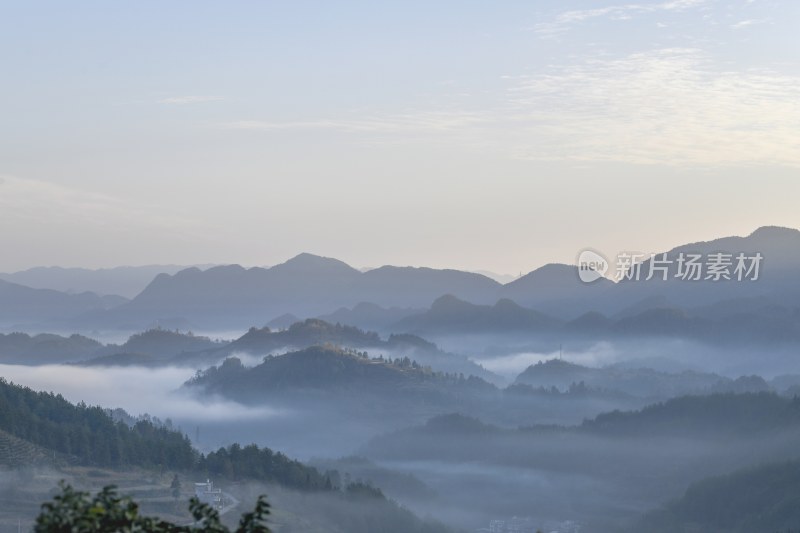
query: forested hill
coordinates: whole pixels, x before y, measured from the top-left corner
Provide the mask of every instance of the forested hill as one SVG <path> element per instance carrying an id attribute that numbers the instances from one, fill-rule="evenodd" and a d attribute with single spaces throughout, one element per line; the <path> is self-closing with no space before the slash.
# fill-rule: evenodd
<path id="1" fill-rule="evenodd" d="M 19 466 L 33 462 L 52 461 L 55 453 L 56 463 L 71 463 L 112 468 L 141 467 L 157 467 L 185 471 L 196 471 L 229 479 L 244 478 L 275 482 L 294 488 L 309 490 L 323 490 L 330 487 L 329 481 L 316 470 L 266 448 L 231 446 L 203 456 L 194 449 L 186 436 L 178 431 L 147 419 L 134 420 L 127 417 L 128 423 L 112 416 L 112 412 L 101 407 L 70 403 L 60 395 L 44 392 L 38 392 L 0 380 L 0 464 Z"/>
<path id="2" fill-rule="evenodd" d="M 180 364 L 195 364 L 204 362 L 214 364 L 226 356 L 244 352 L 255 355 L 262 355 L 274 352 L 290 350 L 300 350 L 317 345 L 329 344 L 352 349 L 381 353 L 387 356 L 398 357 L 408 356 L 424 366 L 430 366 L 436 370 L 449 373 L 462 373 L 468 376 L 473 375 L 494 382 L 498 377 L 463 355 L 445 352 L 433 343 L 412 334 L 394 334 L 383 340 L 376 332 L 366 331 L 356 327 L 329 322 L 319 319 L 307 319 L 294 323 L 285 330 L 272 330 L 268 327 L 258 328 L 253 327 L 241 337 L 224 346 L 193 353 L 183 353 L 173 358 L 172 362 Z"/>
<path id="3" fill-rule="evenodd" d="M 232 445 L 204 455 L 197 452 L 183 433 L 147 419 L 134 420 L 127 416 L 99 407 L 72 404 L 59 395 L 31 390 L 0 379 L 0 465 L 14 467 L 42 464 L 58 468 L 66 464 L 76 464 L 114 469 L 140 467 L 176 470 L 200 478 L 271 483 L 302 492 L 299 498 L 326 497 L 326 506 L 320 510 L 312 510 L 325 518 L 315 520 L 330 526 L 330 530 L 363 533 L 371 531 L 434 533 L 446 533 L 448 529 L 437 523 L 420 519 L 411 512 L 385 497 L 381 490 L 359 481 L 351 483 L 335 470 L 323 472 L 265 447 Z M 283 498 L 282 503 L 294 500 Z"/>
<path id="4" fill-rule="evenodd" d="M 356 393 L 374 393 L 385 395 L 392 391 L 443 393 L 455 391 L 496 391 L 495 387 L 480 378 L 457 376 L 434 372 L 407 358 L 391 360 L 382 357 L 371 358 L 367 353 L 327 346 L 315 346 L 279 356 L 267 356 L 261 364 L 251 368 L 245 367 L 238 358 L 229 358 L 218 367 L 213 367 L 199 374 L 186 384 L 190 387 L 202 390 L 206 393 L 217 393 L 240 400 L 252 400 L 267 396 L 274 391 L 301 390 L 313 389 L 346 391 Z"/>
<path id="5" fill-rule="evenodd" d="M 376 347 L 383 344 L 378 334 L 374 332 L 367 332 L 355 327 L 338 324 L 333 324 L 317 319 L 308 319 L 293 324 L 285 330 L 273 331 L 269 327 L 259 328 L 252 328 L 244 335 L 225 347 L 228 352 L 243 351 L 253 351 L 264 353 L 287 346 L 304 347 L 316 344 L 329 343 L 357 348 Z"/>
<path id="6" fill-rule="evenodd" d="M 267 448 L 260 448 L 255 445 L 240 446 L 239 444 L 234 444 L 199 457 L 196 470 L 205 472 L 208 476 L 239 480 L 251 480 L 275 482 L 287 487 L 305 490 L 331 490 L 341 485 L 338 472 L 321 473 L 315 468 L 309 467 L 280 453 Z"/>
<path id="7" fill-rule="evenodd" d="M 681 498 L 645 515 L 632 531 L 646 531 L 654 533 L 663 533 L 681 531 L 701 531 L 709 533 L 739 533 L 759 531 L 768 532 L 800 532 L 800 461 L 789 462 L 774 463 L 743 469 L 728 475 L 711 477 L 692 484 Z"/>
<path id="8" fill-rule="evenodd" d="M 539 362 L 526 368 L 516 379 L 516 383 L 539 387 L 566 389 L 573 384 L 582 382 L 587 386 L 594 389 L 615 391 L 643 398 L 667 398 L 690 394 L 700 394 L 710 390 L 714 387 L 731 381 L 717 374 L 692 371 L 683 371 L 679 373 L 664 372 L 648 368 L 630 368 L 615 365 L 597 368 L 585 366 L 558 359 L 552 359 Z"/>
<path id="9" fill-rule="evenodd" d="M 582 424 L 580 430 L 616 436 L 635 435 L 650 435 L 711 434 L 722 435 L 731 434 L 756 436 L 760 432 L 767 432 L 779 430 L 800 430 L 800 398 L 789 399 L 769 392 L 737 394 L 730 393 L 680 397 L 646 407 L 639 411 L 604 413 Z"/>
<path id="10" fill-rule="evenodd" d="M 68 337 L 52 334 L 41 333 L 33 336 L 25 333 L 16 332 L 7 334 L 0 334 L 0 362 L 11 364 L 25 364 L 32 365 L 54 363 L 60 363 L 66 361 L 85 358 L 94 355 L 105 347 L 99 342 L 81 335 L 74 334 Z"/>
<path id="11" fill-rule="evenodd" d="M 450 460 L 455 456 L 472 461 L 486 456 L 486 450 L 492 450 L 493 456 L 504 462 L 517 460 L 526 465 L 541 460 L 531 451 L 536 446 L 560 445 L 565 438 L 577 445 L 583 439 L 588 442 L 612 441 L 616 444 L 644 440 L 679 438 L 690 441 L 732 445 L 719 453 L 734 453 L 734 443 L 768 442 L 772 450 L 784 450 L 783 443 L 796 443 L 800 435 L 800 399 L 790 399 L 771 393 L 724 394 L 680 397 L 632 411 L 616 411 L 600 414 L 576 426 L 538 425 L 509 429 L 487 424 L 475 418 L 454 413 L 432 417 L 426 424 L 409 427 L 374 437 L 363 449 L 366 456 L 385 459 L 410 458 L 417 460 Z M 588 451 L 573 458 L 584 460 Z M 751 452 L 755 449 L 749 444 L 745 447 Z M 558 447 L 559 453 L 568 454 Z"/>
<path id="12" fill-rule="evenodd" d="M 152 364 L 166 364 L 166 360 L 185 352 L 194 352 L 219 348 L 223 343 L 213 341 L 206 337 L 158 328 L 153 328 L 133 335 L 122 345 L 112 344 L 104 345 L 96 340 L 77 334 L 68 336 L 46 333 L 31 335 L 19 332 L 0 335 L 0 362 L 11 364 L 37 365 L 76 362 L 84 364 L 114 364 L 121 354 L 133 356 L 133 362 Z"/>
<path id="13" fill-rule="evenodd" d="M 138 420 L 131 426 L 113 419 L 108 410 L 83 404 L 74 405 L 61 396 L 17 386 L 0 378 L 0 430 L 38 446 L 57 452 L 80 463 L 112 467 L 139 465 L 162 465 L 167 468 L 188 469 L 194 465 L 196 454 L 187 438 L 179 432 L 156 425 L 147 420 Z"/>

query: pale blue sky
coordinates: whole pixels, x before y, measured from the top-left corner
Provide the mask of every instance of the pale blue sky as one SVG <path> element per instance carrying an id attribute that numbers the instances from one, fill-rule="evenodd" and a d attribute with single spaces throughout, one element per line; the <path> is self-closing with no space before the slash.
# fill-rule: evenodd
<path id="1" fill-rule="evenodd" d="M 90 267 L 155 263 L 213 263 L 274 264 L 302 251 L 338 257 L 354 265 L 411 264 L 517 273 L 551 261 L 572 261 L 580 248 L 657 251 L 687 241 L 748 232 L 761 224 L 800 226 L 800 45 L 800 2 L 768 0 L 668 0 L 620 2 L 529 2 L 3 2 L 0 6 L 0 247 L 0 271 L 55 264 Z"/>

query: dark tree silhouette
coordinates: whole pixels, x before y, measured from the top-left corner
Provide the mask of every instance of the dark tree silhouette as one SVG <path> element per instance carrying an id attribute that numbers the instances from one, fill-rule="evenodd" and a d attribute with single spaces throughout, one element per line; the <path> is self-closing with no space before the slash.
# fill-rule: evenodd
<path id="1" fill-rule="evenodd" d="M 53 501 L 44 503 L 40 514 L 36 520 L 34 531 L 38 533 L 72 533 L 76 531 L 88 533 L 118 531 L 145 531 L 155 533 L 231 533 L 231 530 L 222 524 L 218 511 L 194 498 L 190 501 L 189 508 L 195 522 L 190 525 L 179 525 L 154 517 L 140 516 L 137 504 L 129 497 L 119 496 L 114 486 L 107 486 L 93 498 L 89 493 L 76 490 L 61 482 L 61 493 L 55 496 Z M 270 513 L 269 505 L 264 496 L 259 496 L 253 511 L 243 514 L 235 533 L 270 533 L 265 521 Z"/>

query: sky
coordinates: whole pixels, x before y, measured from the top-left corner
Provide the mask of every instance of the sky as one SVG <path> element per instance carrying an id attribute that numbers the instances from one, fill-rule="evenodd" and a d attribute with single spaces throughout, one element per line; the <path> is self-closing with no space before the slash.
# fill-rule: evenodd
<path id="1" fill-rule="evenodd" d="M 391 1 L 371 2 L 183 1 L 76 2 L 1 2 L 0 11 L 0 272 L 52 265 L 98 268 L 121 265 L 223 263 L 271 266 L 304 251 L 339 258 L 358 268 L 392 264 L 456 268 L 518 274 L 549 262 L 573 262 L 581 249 L 660 251 L 688 242 L 749 233 L 762 225 L 800 226 L 800 45 L 800 3 L 793 0 L 513 1 Z"/>

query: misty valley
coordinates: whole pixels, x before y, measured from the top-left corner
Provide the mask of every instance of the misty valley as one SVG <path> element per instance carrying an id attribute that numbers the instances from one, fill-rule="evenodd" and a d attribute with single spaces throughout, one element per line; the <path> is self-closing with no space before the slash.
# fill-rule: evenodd
<path id="1" fill-rule="evenodd" d="M 0 276 L 0 530 L 33 527 L 42 503 L 57 496 L 59 480 L 91 495 L 109 484 L 135 499 L 143 512 L 190 525 L 189 498 L 196 494 L 218 508 L 222 522 L 231 526 L 266 493 L 270 508 L 267 524 L 273 532 L 545 532 L 800 531 L 800 299 L 800 230 L 765 226 L 747 236 L 685 245 L 669 252 L 761 252 L 766 259 L 758 281 L 665 279 L 582 282 L 576 265 L 549 264 L 505 284 L 467 271 L 387 266 L 362 272 L 334 259 L 304 254 L 271 268 L 212 266 L 141 272 L 42 270 Z M 57 290 L 83 282 L 85 292 Z M 102 285 L 107 295 L 87 290 Z"/>
<path id="2" fill-rule="evenodd" d="M 0 0 L 0 533 L 800 533 L 800 0 L 438 0 L 434 1 Z"/>

